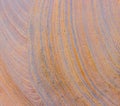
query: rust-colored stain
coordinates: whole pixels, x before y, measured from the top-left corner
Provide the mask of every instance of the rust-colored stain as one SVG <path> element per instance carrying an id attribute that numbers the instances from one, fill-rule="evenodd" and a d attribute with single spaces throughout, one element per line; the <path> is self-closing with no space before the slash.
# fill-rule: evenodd
<path id="1" fill-rule="evenodd" d="M 0 0 L 0 106 L 120 106 L 120 7 L 119 0 Z"/>

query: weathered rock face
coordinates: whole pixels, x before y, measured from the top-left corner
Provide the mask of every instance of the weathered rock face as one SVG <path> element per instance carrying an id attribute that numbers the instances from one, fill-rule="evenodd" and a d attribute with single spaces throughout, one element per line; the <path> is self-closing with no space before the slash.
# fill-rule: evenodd
<path id="1" fill-rule="evenodd" d="M 120 2 L 117 0 L 11 0 L 0 0 L 0 106 L 120 106 L 120 29 Z"/>

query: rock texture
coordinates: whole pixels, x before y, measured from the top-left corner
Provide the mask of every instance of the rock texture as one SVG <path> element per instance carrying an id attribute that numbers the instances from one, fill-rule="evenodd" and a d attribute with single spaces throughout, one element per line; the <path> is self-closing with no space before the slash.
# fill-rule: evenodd
<path id="1" fill-rule="evenodd" d="M 0 0 L 0 106 L 120 106 L 120 1 L 118 0 Z"/>

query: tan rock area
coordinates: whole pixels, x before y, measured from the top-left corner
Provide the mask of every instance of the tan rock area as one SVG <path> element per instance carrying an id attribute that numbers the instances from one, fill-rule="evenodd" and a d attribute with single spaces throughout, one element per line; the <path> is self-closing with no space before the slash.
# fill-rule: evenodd
<path id="1" fill-rule="evenodd" d="M 119 0 L 0 0 L 0 106 L 120 106 L 120 4 Z"/>

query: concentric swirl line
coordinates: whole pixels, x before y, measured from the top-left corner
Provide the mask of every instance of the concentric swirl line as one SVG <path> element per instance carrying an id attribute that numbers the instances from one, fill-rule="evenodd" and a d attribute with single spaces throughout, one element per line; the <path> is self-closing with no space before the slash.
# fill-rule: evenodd
<path id="1" fill-rule="evenodd" d="M 12 7 L 10 6 L 10 4 L 7 3 L 7 1 L 5 2 L 1 0 L 2 7 L 2 5 L 6 14 L 7 17 L 9 17 L 9 19 L 11 22 L 15 26 L 16 30 L 19 30 L 19 33 L 22 33 L 24 35 L 25 34 L 25 29 L 26 29 L 26 22 L 27 22 L 27 20 L 24 21 L 21 19 L 21 17 L 19 17 L 19 15 L 15 13 L 15 10 L 12 10 Z M 11 12 L 11 15 L 9 11 L 13 11 Z M 9 5 L 6 7 L 6 5 Z M 9 11 L 8 10 L 9 10 Z M 19 25 L 19 26 L 18 26 Z"/>
<path id="2" fill-rule="evenodd" d="M 91 92 L 91 90 L 90 89 L 88 89 L 89 87 L 88 87 L 86 82 L 84 82 L 84 80 L 82 79 L 83 81 L 82 81 L 85 85 L 87 87 L 88 90 L 89 91 Z M 72 45 L 74 45 L 73 43 L 72 45 L 70 44 L 70 42 L 72 42 L 72 41 L 68 41 L 70 45 L 71 45 L 70 48 L 72 48 Z M 73 35 L 75 35 L 75 30 L 73 30 L 73 32 L 70 33 L 73 33 L 74 32 L 74 34 Z M 74 55 L 72 57 L 75 58 Z M 71 13 L 72 13 L 72 10 L 71 10 Z M 71 19 L 71 22 L 72 22 L 72 19 Z M 69 32 L 67 32 L 68 34 Z M 68 39 L 70 39 L 70 37 Z M 77 70 L 79 70 L 78 68 Z M 94 96 L 94 94 L 92 94 Z M 72 25 L 73 26 L 73 24 Z M 81 69 L 81 70 L 83 70 Z M 81 77 L 82 78 L 82 76 Z M 66 3 L 67 4 L 67 3 Z M 71 3 L 70 4 L 71 4 Z M 72 8 L 72 7 L 71 7 Z M 67 12 L 66 12 L 67 13 Z M 66 14 L 67 15 L 67 14 Z M 67 21 L 67 20 L 66 21 Z M 74 28 L 73 28 L 74 29 Z M 70 30 L 69 30 L 70 31 Z M 69 35 L 70 35 L 70 34 Z M 72 38 L 72 37 L 71 38 Z M 74 47 L 73 48 L 74 48 Z M 71 51 L 72 51 L 72 50 Z M 75 53 L 75 52 L 74 52 Z M 76 66 L 77 67 L 77 66 Z"/>
<path id="3" fill-rule="evenodd" d="M 44 12 L 43 10 L 46 9 L 46 5 L 47 6 L 45 1 L 44 0 L 40 1 L 36 0 L 34 4 L 34 8 L 33 9 L 31 18 L 29 28 L 29 32 L 28 30 L 30 37 L 30 46 L 29 44 L 30 48 L 29 50 L 30 54 L 30 58 L 29 62 L 30 61 L 29 65 L 31 72 L 30 70 L 32 78 L 34 82 L 36 81 L 37 82 L 41 83 L 40 82 L 42 81 L 40 76 L 39 78 L 39 75 L 37 71 L 38 68 L 37 67 L 35 60 L 35 52 L 34 48 L 35 49 L 34 45 L 36 37 L 38 40 L 39 40 L 39 36 L 38 39 L 36 36 L 36 33 L 34 32 L 38 32 L 35 30 L 39 30 L 39 29 L 36 28 L 35 23 L 37 21 L 38 21 L 37 24 L 39 21 L 36 15 L 38 15 L 36 14 L 40 15 L 40 20 L 42 19 L 41 15 L 42 16 Z M 36 88 L 39 95 L 43 102 L 44 101 L 45 103 L 43 104 L 46 104 L 44 95 L 44 88 L 43 90 L 42 86 L 38 88 L 38 85 L 35 83 L 34 86 L 35 84 L 35 88 Z M 40 13 L 39 11 L 40 8 Z M 40 30 L 40 31 L 41 31 L 41 27 Z M 40 89 L 41 91 L 38 90 Z"/>
<path id="4" fill-rule="evenodd" d="M 14 1 L 6 0 L 0 0 L 0 105 L 7 106 L 75 106 L 120 106 L 120 57 L 120 52 L 119 48 L 120 40 L 119 32 L 120 21 L 119 17 L 120 15 L 119 8 L 120 2 L 117 0 L 50 0 L 12 0 Z"/>
<path id="5" fill-rule="evenodd" d="M 107 80 L 109 79 L 109 82 L 112 83 L 115 87 L 119 88 L 120 78 L 119 78 L 119 75 L 114 73 L 114 72 L 112 72 L 112 76 L 111 75 L 109 75 L 110 73 L 108 73 L 108 71 L 106 71 L 106 73 L 105 73 L 108 77 Z M 109 35 L 109 36 L 112 36 L 112 34 L 110 33 L 109 29 L 110 30 L 108 25 L 107 22 L 105 21 L 105 16 L 103 14 L 101 16 L 103 16 L 101 18 L 103 17 L 103 20 L 100 20 L 101 22 L 105 23 L 105 25 L 104 26 L 102 26 L 103 28 L 102 28 L 104 32 L 105 35 L 104 37 L 105 37 Z M 112 50 L 114 47 L 111 46 L 111 47 L 110 46 L 111 45 L 110 42 L 111 42 L 111 39 L 110 40 L 108 39 L 108 44 L 105 45 L 107 46 L 107 50 L 109 55 L 109 50 Z M 114 54 L 115 52 L 112 51 L 111 54 Z M 109 69 L 110 71 L 112 71 L 112 69 Z M 103 8 L 100 8 L 100 10 L 102 11 L 101 9 Z M 104 30 L 106 28 L 106 30 Z M 107 38 L 105 40 L 107 40 Z M 104 28 L 104 27 L 106 27 Z M 108 49 L 110 49 L 108 50 Z M 112 77 L 112 76 L 114 76 Z M 102 5 L 102 4 L 101 4 Z M 104 12 L 103 12 L 104 13 Z M 103 28 L 104 28 L 104 29 Z M 114 77 L 115 77 L 115 78 Z M 114 79 L 113 79 L 114 78 Z"/>
<path id="6" fill-rule="evenodd" d="M 41 40 L 41 39 L 40 38 L 40 40 Z M 52 71 L 52 70 L 51 69 L 51 71 Z"/>
<path id="7" fill-rule="evenodd" d="M 71 33 L 73 33 L 74 36 L 73 38 L 74 40 L 75 34 L 76 32 L 75 32 L 75 29 L 73 28 L 74 25 L 73 25 L 73 22 L 72 22 L 72 15 L 70 19 L 71 22 L 71 25 L 72 25 L 72 30 L 73 32 L 71 32 Z M 88 89 L 89 87 L 86 85 L 88 83 L 84 82 L 84 79 L 83 81 L 89 92 L 90 91 L 91 92 L 91 90 L 90 89 Z M 73 47 L 74 43 L 72 45 L 70 44 L 70 42 L 72 42 L 72 41 L 68 41 L 70 45 L 71 45 L 70 48 L 72 48 L 72 47 L 75 48 L 75 47 Z M 69 32 L 70 32 L 70 30 L 68 32 L 70 36 L 70 33 Z M 76 47 L 78 51 L 78 47 Z M 72 57 L 75 58 L 74 55 Z M 72 5 L 71 5 L 71 8 L 72 8 Z M 71 10 L 71 13 L 72 13 L 72 10 Z M 76 40 L 75 40 L 75 43 L 76 43 Z M 68 38 L 69 40 L 70 38 Z M 75 52 L 73 54 L 75 54 Z M 72 3 L 69 3 L 72 4 Z M 79 70 L 79 69 L 76 69 Z M 72 52 L 72 50 L 71 51 Z M 81 77 L 82 78 L 82 76 Z M 71 38 L 72 38 L 72 37 Z M 75 38 L 76 39 L 76 38 Z M 76 64 L 77 65 L 77 64 Z M 76 67 L 77 67 L 77 66 Z M 94 95 L 94 94 L 93 95 Z"/>
<path id="8" fill-rule="evenodd" d="M 109 60 L 109 57 L 107 56 L 107 52 L 106 52 L 106 57 L 108 57 L 108 58 L 106 58 L 106 60 Z M 100 44 L 104 46 L 101 47 L 101 50 L 102 48 L 105 48 L 105 45 L 102 44 Z M 97 31 L 97 33 L 101 33 L 99 31 Z M 101 42 L 105 42 L 101 40 Z M 104 50 L 105 53 L 106 49 Z M 95 27 L 95 30 L 96 30 L 96 27 Z M 99 39 L 102 39 L 99 37 Z M 97 30 L 98 30 L 98 29 Z M 102 32 L 102 31 L 101 31 Z M 103 34 L 103 33 L 102 33 Z"/>
<path id="9" fill-rule="evenodd" d="M 63 55 L 65 59 L 64 60 L 63 62 L 65 61 L 66 66 L 67 65 L 67 69 L 69 70 L 67 72 L 70 73 L 70 71 L 72 71 L 71 69 L 73 68 L 69 68 L 68 61 L 65 60 L 67 59 L 65 55 Z M 64 46 L 63 46 L 64 42 L 62 40 L 61 36 L 59 36 L 60 41 L 61 42 L 60 45 L 62 45 L 62 48 L 61 47 L 62 51 L 61 52 L 62 52 L 62 54 L 65 54 L 65 52 L 64 52 L 65 50 L 64 50 Z M 77 86 L 78 89 L 79 89 L 80 92 L 81 92 L 83 95 L 82 96 L 84 95 L 85 98 L 88 98 L 88 100 L 90 99 L 88 97 L 86 94 L 82 92 L 82 90 L 81 91 L 79 87 L 75 84 L 76 82 L 75 81 L 74 82 L 72 81 L 75 84 L 75 86 Z M 67 17 L 68 16 L 67 11 L 65 11 L 65 17 Z M 74 75 L 71 75 L 73 73 L 74 74 L 74 72 L 71 73 L 69 76 L 71 76 L 72 78 L 70 78 L 70 80 L 73 78 L 72 76 Z M 58 33 L 60 33 L 61 32 L 61 28 L 58 29 Z M 67 2 L 65 3 L 65 8 L 67 8 L 67 5 L 68 3 Z M 59 24 L 60 24 L 60 15 L 58 16 L 59 17 Z M 67 20 L 64 21 L 67 22 Z M 65 28 L 65 31 L 66 31 L 66 28 Z M 78 101 L 81 101 L 78 99 Z M 76 104 L 77 104 L 77 101 Z M 65 25 L 66 26 L 66 25 Z M 60 35 L 60 34 L 59 34 Z M 68 34 L 67 34 L 68 35 Z M 64 39 L 64 38 L 63 39 Z M 76 88 L 76 87 L 75 87 Z M 79 95 L 80 96 L 80 95 Z M 79 102 L 78 102 L 79 103 Z"/>
<path id="10" fill-rule="evenodd" d="M 39 82 L 39 85 L 41 82 Z M 44 49 L 46 48 L 44 47 Z M 44 62 L 42 61 L 42 62 Z M 58 87 L 56 86 L 56 87 Z M 46 89 L 46 90 L 48 90 Z M 39 32 L 39 31 L 38 31 Z M 43 37 L 44 37 L 44 36 Z M 44 38 L 45 39 L 45 38 Z M 41 39 L 40 40 L 41 40 Z M 52 70 L 51 70 L 52 71 Z M 40 79 L 39 80 L 40 80 Z M 45 85 L 44 85 L 45 86 Z M 50 88 L 49 88 L 50 89 Z M 42 92 L 43 93 L 43 92 Z M 67 98 L 68 98 L 68 97 Z M 57 103 L 57 102 L 56 102 Z M 49 105 L 50 105 L 50 104 Z"/>
<path id="11" fill-rule="evenodd" d="M 104 42 L 99 36 L 100 42 L 103 42 L 100 46 L 101 46 L 101 50 L 103 48 L 105 48 L 105 46 Z M 100 33 L 98 29 L 100 28 L 97 28 L 94 24 L 94 28 L 97 34 L 101 34 Z M 112 87 L 115 89 L 119 91 L 116 87 Z M 94 11 L 95 9 L 93 11 L 93 15 L 94 14 L 93 16 L 95 16 L 94 12 L 95 13 Z M 96 20 L 95 17 L 93 17 L 93 20 Z M 109 60 L 109 58 L 106 58 L 106 60 Z M 95 21 L 94 22 L 97 24 L 97 22 Z M 96 53 L 95 55 L 92 57 L 95 57 Z M 94 7 L 94 6 L 95 5 L 91 6 Z M 105 49 L 103 50 L 106 51 Z M 112 93 L 111 95 L 113 95 Z M 92 4 L 93 4 L 93 3 L 92 2 Z M 95 3 L 94 2 L 94 4 L 95 4 Z M 106 53 L 107 53 L 108 52 L 106 52 Z M 94 53 L 93 52 L 93 54 L 94 54 Z M 107 55 L 106 54 L 106 56 L 107 56 Z M 114 70 L 113 69 L 113 71 L 114 71 Z M 110 90 L 110 92 L 111 92 L 111 91 Z M 114 92 L 115 92 L 115 91 L 114 90 Z M 116 93 L 117 95 L 117 92 Z M 118 93 L 119 93 L 119 92 L 118 91 Z"/>
<path id="12" fill-rule="evenodd" d="M 116 60 L 120 61 L 118 60 L 119 58 L 119 51 L 118 53 L 115 44 L 116 46 L 116 40 L 119 40 L 119 36 L 118 35 L 117 30 L 115 30 L 114 25 L 113 26 L 112 21 L 115 19 L 110 19 L 111 16 L 108 14 L 107 14 L 106 18 L 103 20 L 105 20 L 107 25 L 107 29 L 109 29 L 109 34 L 110 36 L 109 37 L 105 37 L 105 39 L 110 39 L 109 42 L 106 43 L 108 53 L 110 56 L 111 62 L 113 63 L 110 63 L 116 65 L 114 67 L 118 68 L 118 71 L 120 67 L 118 66 L 120 65 L 115 62 Z M 111 48 L 109 51 L 108 46 L 112 47 Z M 113 50 L 115 55 L 112 54 L 113 53 Z M 110 20 L 108 23 L 107 20 Z M 111 6 L 106 6 L 109 7 Z M 101 5 L 103 5 L 102 3 Z M 106 12 L 108 13 L 110 12 Z M 110 22 L 110 26 L 109 24 Z M 112 55 L 111 57 L 111 53 Z M 103 6 L 102 7 L 103 9 Z M 104 10 L 103 11 L 104 13 Z"/>
<path id="13" fill-rule="evenodd" d="M 4 48 L 1 46 L 1 53 L 0 53 L 3 59 L 4 60 L 7 67 L 7 70 L 17 86 L 19 87 L 22 92 L 25 96 L 25 98 L 30 99 L 31 102 L 35 104 L 36 100 L 35 102 L 36 96 L 35 91 L 32 84 L 31 83 L 30 75 L 29 74 L 27 60 L 28 60 L 27 51 L 27 38 L 28 40 L 27 33 L 27 28 L 24 27 L 25 29 L 23 30 L 19 30 L 19 29 L 23 29 L 19 27 L 25 26 L 27 27 L 26 22 L 28 22 L 28 18 L 25 22 L 26 23 L 21 22 L 22 18 L 21 19 L 19 23 L 23 23 L 22 24 L 21 26 L 16 25 L 18 24 L 14 18 L 10 16 L 10 12 L 13 16 L 17 15 L 14 13 L 14 10 L 8 10 L 7 6 L 6 6 L 7 4 L 9 8 L 11 8 L 11 4 L 9 7 L 8 1 L 5 1 L 1 0 L 1 8 L 3 9 L 2 20 L 3 28 L 0 30 L 4 31 L 0 36 L 1 36 L 0 40 L 1 45 L 5 45 L 4 46 Z M 25 35 L 25 39 L 20 35 L 21 31 L 22 31 L 22 34 Z M 27 13 L 29 18 L 29 10 Z M 20 31 L 16 31 L 17 29 Z M 20 18 L 16 19 L 19 20 L 19 19 Z M 20 13 L 19 15 L 21 16 Z M 22 46 L 21 44 L 22 41 Z M 26 104 L 27 106 L 27 101 Z M 31 95 L 32 93 L 32 97 Z M 5 43 L 6 42 L 8 43 Z"/>
<path id="14" fill-rule="evenodd" d="M 31 71 L 32 71 L 32 76 L 33 76 L 37 91 L 38 91 L 41 98 L 47 106 L 49 104 L 47 103 L 52 104 L 50 100 L 47 97 L 47 95 L 49 96 L 47 93 L 46 95 L 45 89 L 47 88 L 43 88 L 46 86 L 42 86 L 46 84 L 47 85 L 47 83 L 45 81 L 45 79 L 43 75 L 42 76 L 42 72 L 40 75 L 40 72 L 38 72 L 43 70 L 44 71 L 41 66 L 40 68 L 38 65 L 38 64 L 42 62 L 44 62 L 44 60 L 41 61 L 37 60 L 39 59 L 35 57 L 37 56 L 35 53 L 37 49 L 35 49 L 36 45 L 35 42 L 36 42 L 39 44 L 42 44 L 37 46 L 40 48 L 38 49 L 42 50 L 41 54 L 42 52 L 43 54 L 43 50 L 42 48 L 44 47 L 41 47 L 44 43 L 41 43 L 42 41 L 42 33 L 41 31 L 43 31 L 43 29 L 41 29 L 42 28 L 41 26 L 41 22 L 43 21 L 41 21 L 43 17 L 46 13 L 45 14 L 46 7 L 48 11 L 49 7 L 48 9 L 48 2 L 43 0 L 44 1 L 37 2 L 39 1 L 36 1 L 34 9 L 34 14 L 32 18 L 32 23 L 30 25 L 31 30 L 30 28 L 31 43 L 32 45 L 30 46 L 32 47 L 31 50 L 32 55 L 31 53 L 32 58 L 31 59 L 33 67 Z M 39 61 L 37 64 L 36 61 L 36 60 Z M 38 42 L 40 39 L 40 43 L 39 43 Z M 36 24 L 36 20 L 38 21 Z M 41 59 L 44 57 L 39 58 Z M 40 32 L 39 29 L 39 27 L 40 28 Z M 41 55 L 44 56 L 44 54 Z M 37 41 L 35 40 L 39 40 Z M 40 52 L 39 50 L 38 52 Z M 34 75 L 35 73 L 35 77 Z"/>
<path id="15" fill-rule="evenodd" d="M 16 85 L 12 79 L 12 78 L 9 74 L 7 70 L 7 68 L 1 56 L 0 59 L 0 89 L 2 92 L 0 95 L 0 105 L 4 105 L 5 106 L 9 104 L 10 106 L 21 105 L 21 102 L 23 106 L 30 105 L 28 106 L 32 106 L 31 102 L 27 99 L 18 87 L 17 85 L 16 87 Z M 4 89 L 1 89 L 1 85 L 2 87 Z M 6 101 L 7 99 L 7 103 Z"/>
<path id="16" fill-rule="evenodd" d="M 61 30 L 63 31 L 64 30 L 66 29 L 64 28 L 65 26 L 63 27 L 63 26 L 57 30 L 59 30 L 59 35 L 61 35 L 59 38 L 61 41 L 60 41 L 62 44 L 61 45 L 63 44 L 62 42 L 64 41 L 66 41 L 66 37 L 65 37 L 66 36 L 65 33 L 62 34 L 60 34 Z M 66 53 L 62 51 L 66 51 L 66 50 L 69 50 L 65 48 L 64 50 L 64 47 L 62 46 L 62 49 L 61 51 L 63 55 L 63 53 Z M 61 25 L 64 25 L 64 21 L 61 21 Z M 63 15 L 61 14 L 61 18 L 63 17 L 64 18 L 64 14 Z M 64 42 L 65 43 L 65 47 L 67 47 L 67 43 Z M 67 64 L 68 65 L 68 62 L 66 61 L 65 64 Z M 76 100 L 74 99 L 71 102 Z M 65 2 L 61 2 L 64 3 L 66 5 Z M 73 67 L 70 68 L 73 69 Z M 70 69 L 68 70 L 70 72 Z M 77 104 L 77 102 L 74 103 Z M 62 12 L 63 14 L 64 12 Z M 57 49 L 59 51 L 59 49 Z M 67 60 L 68 58 L 66 58 Z M 67 56 L 64 56 L 67 57 Z M 79 101 L 79 98 L 78 101 Z M 62 36 L 62 35 L 64 35 Z M 64 40 L 62 41 L 62 40 Z M 71 64 L 69 63 L 69 64 Z M 62 20 L 62 19 L 61 19 Z M 65 31 L 64 32 L 65 32 Z M 57 37 L 57 36 L 56 37 Z M 64 37 L 63 36 L 64 36 Z M 65 40 L 64 39 L 65 39 Z M 65 50 L 66 49 L 66 50 Z M 57 55 L 57 54 L 56 54 Z M 74 94 L 73 94 L 74 95 Z M 77 97 L 76 97 L 77 98 Z"/>
<path id="17" fill-rule="evenodd" d="M 112 64 L 115 65 L 113 66 L 117 68 L 117 72 L 119 73 L 120 65 L 118 64 L 119 62 L 120 53 L 119 50 L 119 44 L 120 40 L 119 42 L 120 36 L 119 35 L 120 33 L 118 27 L 119 27 L 118 23 L 120 23 L 118 21 L 120 20 L 115 19 L 117 18 L 113 16 L 115 15 L 111 12 L 115 9 L 110 9 L 114 6 L 111 7 L 112 2 L 111 4 L 109 0 L 107 3 L 107 5 L 110 5 L 106 7 L 108 7 L 107 14 L 108 12 L 107 17 L 108 19 L 109 17 L 109 20 L 111 21 L 107 22 L 109 27 L 110 28 L 111 38 L 113 43 L 112 43 L 114 47 L 111 49 L 115 49 L 113 50 L 115 54 L 116 55 L 111 56 L 112 60 Z M 111 25 L 109 25 L 109 22 L 110 22 Z M 107 19 L 105 20 L 107 21 Z M 117 13 L 117 10 L 116 11 Z"/>
<path id="18" fill-rule="evenodd" d="M 117 105 L 116 101 L 118 97 L 116 95 L 113 101 L 109 95 L 117 93 L 117 89 L 114 89 L 113 83 L 109 84 L 109 79 L 105 78 L 102 78 L 104 71 L 110 75 L 106 70 L 109 69 L 111 70 L 108 72 L 113 72 L 112 68 L 108 68 L 109 65 L 105 62 L 108 58 L 103 59 L 107 52 L 103 51 L 100 47 L 100 42 L 96 39 L 101 37 L 101 32 L 97 37 L 95 36 L 96 32 L 93 30 L 95 29 L 93 23 L 93 17 L 88 19 L 88 10 L 91 17 L 91 5 L 88 4 L 92 1 L 79 1 L 80 2 L 67 0 L 65 1 L 61 1 L 60 13 L 57 13 L 55 10 L 59 3 L 55 0 L 51 0 L 46 3 L 46 8 L 41 10 L 38 5 L 36 16 L 34 13 L 33 20 L 33 27 L 31 24 L 31 29 L 33 30 L 34 36 L 31 37 L 32 49 L 31 49 L 33 53 L 31 55 L 33 56 L 32 61 L 33 68 L 32 72 L 33 76 L 33 79 L 36 84 L 36 88 L 46 105 L 62 105 L 66 104 L 77 105 L 80 103 L 87 105 L 91 102 L 91 105 Z M 73 2 L 75 6 L 81 4 L 82 8 L 80 7 L 76 7 L 72 10 L 70 6 Z M 88 6 L 85 11 L 83 11 L 84 15 L 80 13 L 84 6 Z M 101 21 L 102 24 L 102 18 L 97 18 L 97 21 Z M 99 9 L 95 9 L 100 13 L 96 15 L 101 14 Z M 97 0 L 96 2 L 98 5 L 99 1 Z M 97 28 L 102 27 L 98 23 L 99 27 Z M 89 29 L 88 25 L 92 26 Z M 102 70 L 103 69 L 100 73 L 100 66 Z M 95 52 L 94 46 L 97 50 Z M 107 67 L 105 67 L 106 63 L 108 65 Z M 101 54 L 100 58 L 97 57 Z M 47 12 L 43 11 L 46 9 Z M 112 90 L 112 93 L 109 91 Z M 81 18 L 85 18 L 84 20 Z M 91 22 L 87 21 L 90 20 Z M 47 98 L 52 97 L 49 99 Z M 88 32 L 88 34 L 85 33 Z M 97 45 L 94 44 L 97 43 Z M 102 60 L 102 62 L 99 61 Z M 103 76 L 106 77 L 106 75 Z M 44 26 L 43 24 L 44 21 Z M 104 64 L 103 63 L 104 60 Z M 104 42 L 100 39 L 103 42 Z"/>
<path id="19" fill-rule="evenodd" d="M 89 38 L 89 41 L 90 41 L 91 38 L 94 38 L 94 37 Z M 90 46 L 90 42 L 89 42 L 89 46 Z M 89 21 L 90 23 L 91 21 Z M 89 36 L 88 37 L 89 37 Z M 91 48 L 91 47 L 90 48 Z"/>
<path id="20" fill-rule="evenodd" d="M 103 46 L 103 48 L 104 48 L 104 47 Z"/>

